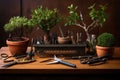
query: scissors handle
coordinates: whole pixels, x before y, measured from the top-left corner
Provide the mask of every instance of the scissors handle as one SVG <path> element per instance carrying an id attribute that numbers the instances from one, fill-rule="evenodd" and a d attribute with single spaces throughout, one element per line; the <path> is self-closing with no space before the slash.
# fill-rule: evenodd
<path id="1" fill-rule="evenodd" d="M 103 63 L 108 59 L 106 58 L 102 58 L 104 59 L 97 59 L 91 60 L 86 63 L 91 64 L 92 64 L 100 62 L 104 62 Z"/>
<path id="2" fill-rule="evenodd" d="M 67 62 L 61 60 L 60 62 L 59 60 L 60 63 L 71 67 L 76 68 L 76 65 L 71 63 Z"/>

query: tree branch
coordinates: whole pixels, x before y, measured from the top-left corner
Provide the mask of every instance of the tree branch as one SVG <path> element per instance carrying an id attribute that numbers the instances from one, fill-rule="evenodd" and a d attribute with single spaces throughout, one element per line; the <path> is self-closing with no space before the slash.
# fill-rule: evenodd
<path id="1" fill-rule="evenodd" d="M 97 21 L 93 21 L 87 28 L 87 32 L 88 31 L 90 27 L 94 25 L 96 22 Z"/>
<path id="2" fill-rule="evenodd" d="M 97 22 L 93 25 L 94 26 L 90 28 L 89 31 L 90 31 L 96 27 L 97 26 Z"/>
<path id="3" fill-rule="evenodd" d="M 84 26 L 81 25 L 76 23 L 75 25 L 80 27 L 84 29 Z"/>

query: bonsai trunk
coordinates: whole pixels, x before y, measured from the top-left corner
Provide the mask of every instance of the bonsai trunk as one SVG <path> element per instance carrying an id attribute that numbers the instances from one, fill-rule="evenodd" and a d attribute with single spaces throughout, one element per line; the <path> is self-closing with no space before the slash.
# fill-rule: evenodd
<path id="1" fill-rule="evenodd" d="M 44 38 L 44 44 L 50 44 L 51 42 L 50 31 L 48 29 L 45 33 Z"/>

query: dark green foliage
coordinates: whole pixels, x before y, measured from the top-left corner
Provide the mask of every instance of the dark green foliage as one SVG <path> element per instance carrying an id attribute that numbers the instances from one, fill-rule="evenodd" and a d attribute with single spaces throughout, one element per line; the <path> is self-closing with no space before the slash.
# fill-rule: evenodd
<path id="1" fill-rule="evenodd" d="M 15 16 L 17 17 L 12 17 L 7 24 L 4 25 L 4 27 L 5 31 L 6 31 L 10 32 L 16 30 L 14 29 L 20 28 L 26 26 L 27 26 L 28 20 L 27 18 L 23 17 Z"/>
<path id="2" fill-rule="evenodd" d="M 98 25 L 102 26 L 103 24 L 106 20 L 106 13 L 105 12 L 106 6 L 101 5 L 100 4 L 99 9 L 95 9 L 94 6 L 95 8 L 95 4 L 91 5 L 88 9 L 90 9 L 89 15 L 92 21 L 93 20 L 94 20 L 98 22 Z"/>
<path id="3" fill-rule="evenodd" d="M 115 45 L 115 38 L 113 34 L 107 33 L 102 33 L 102 34 L 98 36 L 97 41 L 97 45 L 105 47 L 111 47 Z"/>
<path id="4" fill-rule="evenodd" d="M 88 6 L 89 11 L 90 9 L 89 16 L 91 19 L 91 20 L 96 21 L 96 24 L 102 26 L 104 22 L 105 22 L 107 17 L 105 11 L 106 10 L 106 6 L 100 5 L 98 9 L 95 8 L 95 4 L 91 5 L 89 8 Z M 83 19 L 81 19 L 80 13 L 77 12 L 77 8 L 79 8 L 77 6 L 73 6 L 73 4 L 72 3 L 69 7 L 68 5 L 69 15 L 69 16 L 65 18 L 65 22 L 66 20 L 65 25 L 65 26 L 69 25 L 73 25 L 77 23 L 79 22 L 76 22 L 80 20 L 83 21 Z"/>
<path id="5" fill-rule="evenodd" d="M 72 3 L 69 7 L 68 5 L 69 15 L 67 18 L 65 18 L 66 21 L 65 26 L 70 25 L 74 25 L 76 22 L 77 24 L 77 22 L 80 18 L 79 14 L 77 12 L 77 8 L 79 7 L 75 6 L 75 8 Z"/>
<path id="6" fill-rule="evenodd" d="M 32 11 L 32 21 L 34 25 L 36 25 L 46 32 L 48 31 L 58 23 L 60 19 L 58 15 L 58 13 L 57 9 L 51 10 L 47 8 L 43 9 L 41 5 L 40 7 L 39 7 L 36 9 Z"/>
<path id="7" fill-rule="evenodd" d="M 20 36 L 19 37 L 24 36 L 26 36 L 23 34 L 27 31 L 28 31 L 33 28 L 33 24 L 32 24 L 31 20 L 27 19 L 26 17 L 14 16 L 15 17 L 11 17 L 9 21 L 9 22 L 4 25 L 4 29 L 5 31 L 10 33 L 11 36 L 15 35 L 13 36 L 18 36 L 16 37 Z M 15 34 L 12 35 L 12 34 L 13 32 Z M 27 29 L 26 31 L 24 30 Z"/>

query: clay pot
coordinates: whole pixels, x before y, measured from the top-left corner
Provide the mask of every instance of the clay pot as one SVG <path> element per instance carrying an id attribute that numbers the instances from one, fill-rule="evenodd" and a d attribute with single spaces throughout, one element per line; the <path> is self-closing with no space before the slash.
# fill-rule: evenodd
<path id="1" fill-rule="evenodd" d="M 96 44 L 96 52 L 98 57 L 102 57 L 106 56 L 110 58 L 112 58 L 114 51 L 114 47 L 107 47 L 97 46 Z"/>
<path id="2" fill-rule="evenodd" d="M 69 44 L 71 40 L 70 37 L 62 37 L 58 36 L 58 43 L 61 44 Z"/>
<path id="3" fill-rule="evenodd" d="M 12 55 L 20 55 L 25 54 L 29 43 L 29 38 L 24 37 L 23 36 L 21 41 L 11 41 L 7 39 L 6 42 L 6 43 L 8 46 L 9 50 Z"/>

